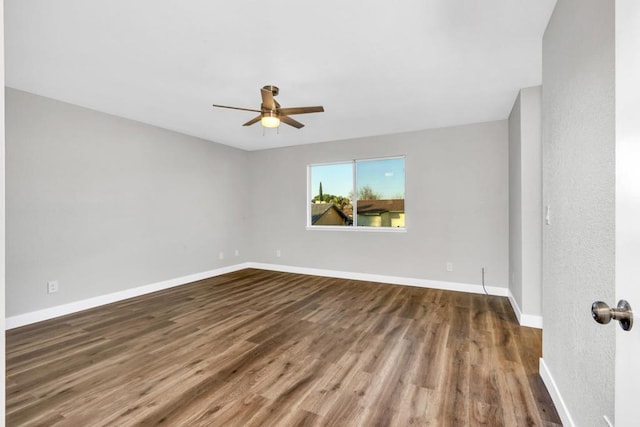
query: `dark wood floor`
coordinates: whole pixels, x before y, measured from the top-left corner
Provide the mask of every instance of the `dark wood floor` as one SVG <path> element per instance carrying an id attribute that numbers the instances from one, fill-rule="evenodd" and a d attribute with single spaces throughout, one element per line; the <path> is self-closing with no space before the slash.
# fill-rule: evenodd
<path id="1" fill-rule="evenodd" d="M 244 270 L 7 332 L 7 425 L 123 426 L 130 425 L 245 426 L 352 425 L 373 426 L 560 425 L 560 420 L 536 371 L 541 351 L 541 331 L 518 326 L 506 298 L 273 272 Z"/>

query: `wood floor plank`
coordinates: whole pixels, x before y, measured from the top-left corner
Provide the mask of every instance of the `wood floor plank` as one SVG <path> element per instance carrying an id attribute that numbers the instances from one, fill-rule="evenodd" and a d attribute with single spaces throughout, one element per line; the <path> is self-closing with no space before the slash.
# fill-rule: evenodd
<path id="1" fill-rule="evenodd" d="M 13 330 L 7 332 L 6 424 L 13 426 L 128 426 L 151 425 L 192 426 L 402 426 L 515 425 L 554 426 L 562 425 L 537 370 L 541 349 L 541 331 L 519 326 L 506 298 L 368 282 L 247 269 Z"/>

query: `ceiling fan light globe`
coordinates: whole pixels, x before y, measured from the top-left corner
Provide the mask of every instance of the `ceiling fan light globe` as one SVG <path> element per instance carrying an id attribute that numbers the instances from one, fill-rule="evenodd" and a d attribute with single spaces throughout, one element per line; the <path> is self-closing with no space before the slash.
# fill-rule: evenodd
<path id="1" fill-rule="evenodd" d="M 280 119 L 278 117 L 270 116 L 263 116 L 261 119 L 261 123 L 263 127 L 268 128 L 275 128 L 279 127 L 280 123 Z"/>

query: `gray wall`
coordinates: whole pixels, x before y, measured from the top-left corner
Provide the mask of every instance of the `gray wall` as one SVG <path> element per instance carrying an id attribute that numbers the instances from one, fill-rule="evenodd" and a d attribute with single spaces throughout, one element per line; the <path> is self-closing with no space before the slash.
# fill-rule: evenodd
<path id="1" fill-rule="evenodd" d="M 486 285 L 508 287 L 508 133 L 506 120 L 465 126 L 253 152 L 250 157 L 253 188 L 251 200 L 252 224 L 252 257 L 254 261 L 286 265 L 476 284 L 481 283 L 481 268 L 486 266 Z M 406 233 L 351 231 L 306 230 L 307 164 L 406 154 Z M 454 262 L 454 272 L 446 272 L 446 261 Z M 276 249 L 281 249 L 281 258 L 276 257 Z"/>
<path id="2" fill-rule="evenodd" d="M 0 237 L 0 331 L 5 330 L 5 257 L 6 253 L 5 222 L 5 100 L 4 91 L 0 95 Z M 5 397 L 6 399 L 5 378 L 6 367 L 5 358 L 5 333 L 0 338 L 0 372 L 0 411 L 0 426 L 5 418 Z M 0 87 L 4 87 L 4 1 L 0 0 Z"/>
<path id="3" fill-rule="evenodd" d="M 7 209 L 7 274 L 6 307 L 10 316 L 213 269 L 247 260 L 248 153 L 221 145 L 11 89 L 6 89 Z M 60 291 L 55 294 L 46 294 L 46 282 L 54 279 L 60 282 Z M 218 260 L 219 251 L 225 251 L 225 260 Z M 234 249 L 239 249 L 241 257 L 234 257 Z"/>
<path id="4" fill-rule="evenodd" d="M 551 205 L 551 226 L 543 226 L 543 302 L 544 312 L 543 357 L 577 425 L 584 426 L 603 425 L 603 415 L 614 416 L 614 367 L 615 327 L 602 327 L 590 319 L 590 305 L 595 300 L 614 302 L 614 146 L 614 2 L 595 0 L 559 0 L 544 36 L 543 47 L 543 205 Z"/>
<path id="5" fill-rule="evenodd" d="M 485 266 L 487 286 L 508 287 L 508 137 L 507 120 L 466 126 L 254 152 L 246 152 L 12 89 L 7 89 L 7 315 L 11 316 L 247 261 L 463 283 L 481 284 L 481 268 Z M 406 154 L 407 232 L 306 231 L 306 172 L 307 164 Z M 46 294 L 48 280 L 60 281 L 59 293 Z M 446 262 L 454 263 L 453 272 L 446 272 Z M 218 260 L 219 251 L 225 251 L 225 260 Z M 239 248 L 241 256 L 232 255 Z"/>
<path id="6" fill-rule="evenodd" d="M 509 118 L 509 248 L 510 281 L 509 287 L 522 313 L 526 315 L 542 316 L 542 229 L 542 200 L 541 121 L 541 86 L 522 89 L 515 103 Z"/>
<path id="7" fill-rule="evenodd" d="M 522 274 L 522 184 L 521 180 L 522 170 L 522 161 L 521 148 L 522 142 L 521 119 L 521 93 L 519 93 L 516 99 L 508 120 L 509 134 L 509 289 L 517 305 L 521 310 L 523 305 Z"/>

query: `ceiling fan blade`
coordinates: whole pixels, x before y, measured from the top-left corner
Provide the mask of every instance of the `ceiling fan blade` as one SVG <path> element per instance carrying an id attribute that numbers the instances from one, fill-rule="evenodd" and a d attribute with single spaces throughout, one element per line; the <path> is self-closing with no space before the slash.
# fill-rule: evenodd
<path id="1" fill-rule="evenodd" d="M 244 111 L 261 112 L 261 110 L 252 109 L 237 107 L 228 106 L 215 104 L 212 104 L 213 107 L 225 108 L 230 109 L 240 110 Z"/>
<path id="2" fill-rule="evenodd" d="M 305 126 L 301 123 L 295 120 L 290 117 L 283 115 L 280 116 L 280 121 L 282 122 L 298 129 L 299 129 Z"/>
<path id="3" fill-rule="evenodd" d="M 274 110 L 277 108 L 277 104 L 274 98 L 274 95 L 272 91 L 266 88 L 261 88 L 262 103 L 262 107 L 265 109 L 270 110 Z"/>
<path id="4" fill-rule="evenodd" d="M 258 116 L 243 124 L 243 126 L 249 126 L 254 124 L 260 121 L 262 117 L 262 115 L 258 115 Z"/>
<path id="5" fill-rule="evenodd" d="M 311 113 L 324 112 L 324 108 L 321 106 L 312 106 L 310 107 L 300 107 L 284 108 L 279 110 L 280 114 L 287 115 L 302 114 Z"/>

